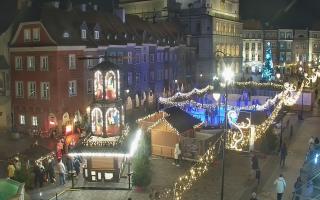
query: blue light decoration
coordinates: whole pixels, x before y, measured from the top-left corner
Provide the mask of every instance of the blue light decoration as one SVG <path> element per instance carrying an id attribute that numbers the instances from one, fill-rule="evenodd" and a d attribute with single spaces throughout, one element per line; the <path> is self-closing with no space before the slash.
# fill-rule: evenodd
<path id="1" fill-rule="evenodd" d="M 272 54 L 270 42 L 267 42 L 267 45 L 265 55 L 265 62 L 262 69 L 262 80 L 263 82 L 267 82 L 272 81 L 272 80 L 274 76 L 274 72 L 272 58 Z"/>

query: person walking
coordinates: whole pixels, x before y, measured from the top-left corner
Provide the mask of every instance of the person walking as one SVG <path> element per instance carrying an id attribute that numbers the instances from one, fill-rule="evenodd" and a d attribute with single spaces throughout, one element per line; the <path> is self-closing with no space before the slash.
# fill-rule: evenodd
<path id="1" fill-rule="evenodd" d="M 287 150 L 286 143 L 283 143 L 280 150 L 280 166 L 283 167 L 285 166 L 285 161 L 287 154 Z"/>
<path id="2" fill-rule="evenodd" d="M 179 145 L 179 144 L 178 142 L 175 146 L 174 156 L 175 162 L 175 164 L 178 168 L 180 166 L 179 159 L 180 159 L 181 151 Z"/>
<path id="3" fill-rule="evenodd" d="M 80 171 L 80 162 L 78 158 L 75 158 L 73 165 L 77 176 L 79 175 Z"/>
<path id="4" fill-rule="evenodd" d="M 286 188 L 286 183 L 285 179 L 284 179 L 282 174 L 280 174 L 278 178 L 274 181 L 274 183 L 276 186 L 277 200 L 282 200 L 283 194 Z"/>
<path id="5" fill-rule="evenodd" d="M 43 181 L 42 172 L 40 166 L 41 165 L 37 162 L 36 161 L 33 171 L 35 175 L 34 178 L 34 185 L 36 189 L 39 185 L 40 189 L 43 185 Z"/>
<path id="6" fill-rule="evenodd" d="M 295 199 L 293 200 L 300 200 L 300 196 L 298 195 L 301 195 L 302 187 L 303 185 L 301 177 L 299 176 L 294 184 L 294 193 Z"/>
<path id="7" fill-rule="evenodd" d="M 251 162 L 252 176 L 254 180 L 254 176 L 256 176 L 257 179 L 257 170 L 259 170 L 259 162 L 258 158 L 256 154 L 253 154 L 252 159 L 251 157 Z"/>
<path id="8" fill-rule="evenodd" d="M 257 195 L 254 191 L 251 196 L 250 200 L 258 200 Z"/>
<path id="9" fill-rule="evenodd" d="M 51 158 L 48 162 L 48 170 L 47 168 L 49 180 L 52 184 L 53 183 L 55 182 L 54 165 L 54 160 L 52 159 Z"/>
<path id="10" fill-rule="evenodd" d="M 66 170 L 64 165 L 61 159 L 59 159 L 58 162 L 57 167 L 59 175 L 59 181 L 60 185 L 64 185 L 65 183 L 65 176 Z"/>
<path id="11" fill-rule="evenodd" d="M 15 169 L 12 159 L 11 161 L 10 159 L 9 164 L 7 168 L 8 173 L 8 177 L 11 179 L 13 179 L 15 174 Z"/>

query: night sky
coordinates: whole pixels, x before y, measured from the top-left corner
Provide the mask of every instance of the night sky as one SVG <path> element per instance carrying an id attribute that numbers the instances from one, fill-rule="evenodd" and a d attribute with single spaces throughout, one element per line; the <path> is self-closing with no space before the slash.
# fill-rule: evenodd
<path id="1" fill-rule="evenodd" d="M 240 15 L 242 20 L 251 19 L 256 19 L 260 20 L 265 25 L 269 23 L 272 27 L 279 28 L 308 28 L 306 27 L 312 28 L 312 25 L 316 23 L 320 24 L 320 0 L 240 0 Z"/>

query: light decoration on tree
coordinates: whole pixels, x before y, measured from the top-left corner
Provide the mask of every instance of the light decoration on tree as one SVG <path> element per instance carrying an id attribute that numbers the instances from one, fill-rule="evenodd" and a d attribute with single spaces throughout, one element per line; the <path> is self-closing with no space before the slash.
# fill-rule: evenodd
<path id="1" fill-rule="evenodd" d="M 271 46 L 270 42 L 267 42 L 267 45 L 265 55 L 265 62 L 262 69 L 262 80 L 266 82 L 268 82 L 272 80 L 273 78 L 274 72 L 272 59 L 272 55 Z"/>

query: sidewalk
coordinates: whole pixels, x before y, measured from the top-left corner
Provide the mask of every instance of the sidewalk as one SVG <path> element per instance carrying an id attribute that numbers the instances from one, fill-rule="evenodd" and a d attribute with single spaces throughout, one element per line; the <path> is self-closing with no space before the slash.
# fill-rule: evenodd
<path id="1" fill-rule="evenodd" d="M 294 135 L 288 147 L 288 155 L 286 161 L 286 166 L 282 169 L 278 166 L 279 158 L 275 156 L 274 160 L 277 164 L 277 166 L 271 174 L 270 174 L 268 179 L 261 189 L 258 192 L 258 196 L 260 200 L 276 200 L 275 186 L 273 183 L 276 178 L 282 173 L 287 183 L 287 187 L 284 196 L 284 200 L 291 200 L 292 198 L 293 187 L 297 177 L 298 175 L 299 177 L 300 169 L 302 166 L 305 159 L 306 154 L 308 150 L 308 141 L 311 136 L 320 136 L 319 131 L 320 127 L 319 118 L 312 116 L 317 116 L 318 112 L 317 107 L 313 113 L 306 113 L 304 116 L 304 120 L 300 122 L 301 126 L 297 129 L 294 129 Z"/>

